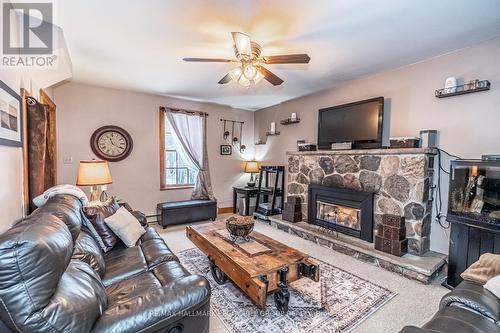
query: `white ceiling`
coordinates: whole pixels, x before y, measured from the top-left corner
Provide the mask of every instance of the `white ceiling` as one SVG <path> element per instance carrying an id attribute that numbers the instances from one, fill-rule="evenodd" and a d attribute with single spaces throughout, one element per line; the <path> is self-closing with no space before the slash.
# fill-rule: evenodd
<path id="1" fill-rule="evenodd" d="M 333 86 L 347 80 L 412 63 L 500 36 L 500 1 L 496 0 L 291 0 L 105 0 L 58 0 L 56 18 L 64 30 L 73 65 L 73 81 L 213 102 L 246 109 L 259 109 Z M 184 63 L 182 57 L 212 57 L 233 58 L 231 31 L 244 31 L 263 46 L 263 55 L 295 53 L 308 53 L 312 59 L 308 65 L 270 65 L 266 67 L 286 81 L 280 86 L 275 87 L 264 81 L 254 88 L 246 89 L 234 83 L 219 86 L 216 82 L 232 68 L 230 64 L 212 63 Z"/>

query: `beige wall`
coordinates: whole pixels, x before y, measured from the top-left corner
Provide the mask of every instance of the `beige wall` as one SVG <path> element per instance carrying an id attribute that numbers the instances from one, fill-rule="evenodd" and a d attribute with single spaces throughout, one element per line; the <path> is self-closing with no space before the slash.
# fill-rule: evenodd
<path id="1" fill-rule="evenodd" d="M 246 181 L 249 176 L 243 173 L 244 161 L 253 158 L 253 145 L 254 113 L 213 104 L 195 102 L 165 97 L 73 83 L 67 83 L 54 88 L 54 95 L 58 110 L 58 140 L 59 182 L 74 184 L 79 161 L 94 158 L 89 144 L 90 136 L 98 127 L 106 125 L 116 125 L 124 128 L 130 133 L 134 141 L 134 147 L 131 155 L 123 161 L 109 164 L 114 182 L 109 187 L 109 194 L 117 195 L 127 201 L 135 208 L 150 214 L 155 213 L 157 203 L 167 201 L 189 199 L 191 190 L 176 190 L 160 191 L 159 138 L 159 105 L 203 111 L 208 112 L 208 151 L 212 182 L 219 207 L 232 206 L 232 186 Z M 219 156 L 219 145 L 224 143 L 222 139 L 222 125 L 220 118 L 239 120 L 244 121 L 243 141 L 249 149 L 242 155 L 234 150 L 232 156 Z M 72 157 L 72 164 L 64 164 L 64 158 Z"/>
<path id="2" fill-rule="evenodd" d="M 286 164 L 285 151 L 296 149 L 296 140 L 306 138 L 312 142 L 317 142 L 317 123 L 318 109 L 383 95 L 386 99 L 386 108 L 390 115 L 390 136 L 418 136 L 420 129 L 437 129 L 440 133 L 440 148 L 465 158 L 478 158 L 485 153 L 500 153 L 500 68 L 498 60 L 500 52 L 500 38 L 485 43 L 399 69 L 352 81 L 331 89 L 257 111 L 255 117 L 255 138 L 263 137 L 271 122 L 286 118 L 294 111 L 303 119 L 299 124 L 285 127 L 278 125 L 281 135 L 270 138 L 267 145 L 256 147 L 256 158 L 273 163 Z M 450 76 L 465 79 L 488 79 L 492 86 L 491 91 L 442 99 L 434 98 L 434 90 L 443 86 L 445 79 Z M 431 238 L 431 249 L 446 253 L 448 245 L 448 231 L 444 230 L 434 223 Z M 442 185 L 447 188 L 446 180 Z"/>

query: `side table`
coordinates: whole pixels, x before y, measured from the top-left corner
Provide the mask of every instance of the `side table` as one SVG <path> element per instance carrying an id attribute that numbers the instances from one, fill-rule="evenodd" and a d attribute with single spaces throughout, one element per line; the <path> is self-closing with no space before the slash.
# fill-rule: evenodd
<path id="1" fill-rule="evenodd" d="M 233 213 L 237 213 L 237 200 L 238 194 L 242 195 L 244 196 L 245 204 L 245 209 L 244 214 L 245 216 L 249 215 L 250 207 L 250 198 L 256 196 L 258 192 L 258 188 L 256 187 L 240 186 L 237 186 L 233 187 Z"/>

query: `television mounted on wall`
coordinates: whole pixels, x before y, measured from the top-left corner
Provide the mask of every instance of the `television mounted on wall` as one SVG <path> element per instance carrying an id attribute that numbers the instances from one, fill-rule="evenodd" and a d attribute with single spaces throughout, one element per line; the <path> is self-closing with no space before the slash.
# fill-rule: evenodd
<path id="1" fill-rule="evenodd" d="M 353 149 L 366 149 L 381 148 L 385 140 L 384 129 L 384 97 L 378 97 L 361 101 L 320 109 L 318 119 L 318 149 L 331 149 L 332 144 L 350 142 Z"/>

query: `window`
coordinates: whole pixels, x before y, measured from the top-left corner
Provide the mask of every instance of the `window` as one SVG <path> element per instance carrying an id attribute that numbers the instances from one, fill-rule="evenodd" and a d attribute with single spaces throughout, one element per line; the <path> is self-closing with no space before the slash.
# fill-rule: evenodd
<path id="1" fill-rule="evenodd" d="M 165 115 L 164 111 L 160 111 L 160 158 L 161 178 L 160 183 L 161 189 L 167 189 L 187 187 L 193 187 L 197 176 L 198 170 L 190 166 L 180 147 L 177 147 L 174 138 L 173 130 L 170 123 Z"/>

